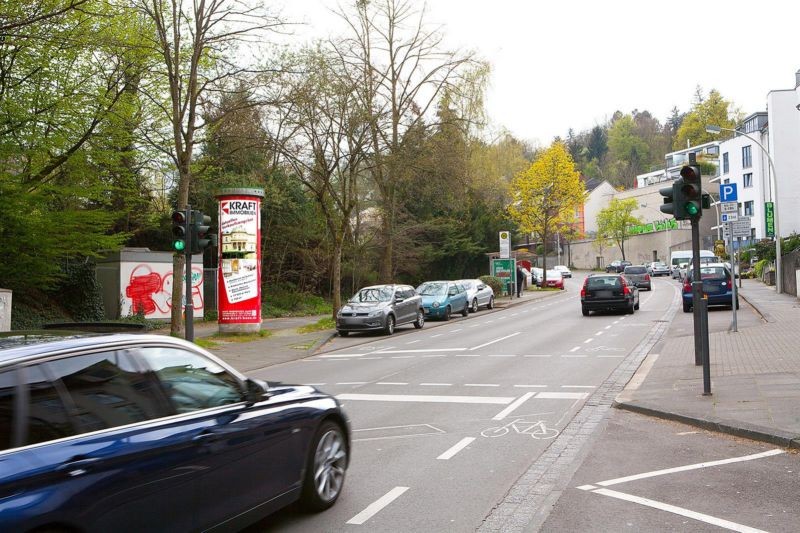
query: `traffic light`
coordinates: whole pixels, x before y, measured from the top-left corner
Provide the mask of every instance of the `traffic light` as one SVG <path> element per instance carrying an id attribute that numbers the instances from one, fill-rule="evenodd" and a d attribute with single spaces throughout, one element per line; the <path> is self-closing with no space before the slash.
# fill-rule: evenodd
<path id="1" fill-rule="evenodd" d="M 192 222 L 191 229 L 192 233 L 191 238 L 191 250 L 193 254 L 200 253 L 212 243 L 213 237 L 210 233 L 210 229 L 211 217 L 205 214 L 201 211 L 196 210 L 192 212 Z"/>
<path id="2" fill-rule="evenodd" d="M 660 211 L 667 214 L 674 215 L 674 183 L 671 186 L 665 187 L 659 189 L 659 193 L 664 197 L 663 203 L 660 207 Z"/>
<path id="3" fill-rule="evenodd" d="M 173 240 L 172 244 L 173 250 L 180 253 L 184 253 L 186 248 L 187 228 L 187 223 L 186 212 L 178 210 L 173 211 L 171 218 L 172 220 L 172 228 Z"/>
<path id="4" fill-rule="evenodd" d="M 703 195 L 701 184 L 701 174 L 699 166 L 687 165 L 682 168 L 680 172 L 682 183 L 680 187 L 680 200 L 675 211 L 676 215 L 676 219 L 683 220 L 702 217 Z"/>

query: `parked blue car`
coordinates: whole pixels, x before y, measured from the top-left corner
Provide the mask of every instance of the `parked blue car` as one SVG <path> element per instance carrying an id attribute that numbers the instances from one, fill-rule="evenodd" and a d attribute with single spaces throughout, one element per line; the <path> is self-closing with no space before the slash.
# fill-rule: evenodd
<path id="1" fill-rule="evenodd" d="M 730 308 L 734 305 L 733 296 L 733 284 L 730 271 L 723 263 L 707 263 L 700 265 L 700 277 L 703 283 L 702 290 L 708 301 L 708 306 L 726 306 Z M 693 306 L 692 281 L 694 271 L 689 268 L 683 282 L 682 296 L 683 306 L 683 311 L 687 313 L 691 311 Z M 737 309 L 739 309 L 739 302 L 737 298 L 735 304 Z"/>
<path id="2" fill-rule="evenodd" d="M 426 317 L 435 318 L 440 318 L 448 321 L 453 313 L 460 312 L 464 317 L 468 316 L 469 310 L 469 305 L 468 296 L 465 288 L 459 283 L 451 281 L 428 281 L 417 287 L 416 291 L 422 298 L 422 303 L 424 311 Z"/>
<path id="3" fill-rule="evenodd" d="M 196 345 L 172 337 L 149 335 L 25 334 L 11 331 L 0 337 L 0 531 L 130 532 L 237 530 L 298 499 L 310 510 L 320 511 L 334 504 L 342 491 L 350 450 L 350 426 L 337 400 L 308 386 L 293 386 L 248 379 Z"/>

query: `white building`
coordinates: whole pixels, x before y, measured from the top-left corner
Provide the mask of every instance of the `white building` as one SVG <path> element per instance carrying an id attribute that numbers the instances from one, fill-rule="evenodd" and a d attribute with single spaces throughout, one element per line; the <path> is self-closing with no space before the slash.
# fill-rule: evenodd
<path id="1" fill-rule="evenodd" d="M 641 188 L 679 178 L 681 168 L 689 163 L 690 154 L 694 154 L 698 162 L 703 161 L 716 164 L 719 157 L 720 146 L 720 141 L 714 141 L 668 153 L 665 156 L 665 164 L 663 169 L 656 170 L 636 176 L 635 188 Z"/>
<path id="2" fill-rule="evenodd" d="M 753 140 L 743 135 L 737 135 L 720 144 L 720 158 L 719 177 L 712 180 L 721 184 L 735 184 L 737 189 L 738 215 L 751 217 L 751 237 L 743 240 L 742 245 L 752 244 L 755 240 L 766 238 L 765 202 L 772 199 L 772 189 L 768 159 L 766 155 Z M 764 112 L 757 112 L 746 117 L 740 126 L 735 129 L 740 132 L 748 135 L 766 147 L 768 142 L 767 127 L 768 114 Z M 710 191 L 715 199 L 719 196 L 719 190 L 713 186 Z"/>
<path id="3" fill-rule="evenodd" d="M 605 180 L 601 181 L 595 178 L 585 180 L 585 185 L 587 193 L 583 206 L 583 229 L 586 235 L 596 235 L 598 228 L 597 221 L 597 217 L 600 211 L 608 206 L 611 200 L 617 192 L 611 184 Z"/>
<path id="4" fill-rule="evenodd" d="M 769 91 L 767 98 L 767 109 L 769 130 L 768 147 L 774 163 L 777 178 L 776 215 L 781 236 L 785 237 L 794 232 L 800 232 L 800 163 L 800 70 L 796 74 L 795 89 Z"/>

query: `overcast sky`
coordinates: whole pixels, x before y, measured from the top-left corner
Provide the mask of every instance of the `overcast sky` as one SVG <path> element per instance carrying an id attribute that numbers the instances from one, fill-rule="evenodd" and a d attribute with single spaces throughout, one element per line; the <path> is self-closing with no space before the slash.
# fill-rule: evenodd
<path id="1" fill-rule="evenodd" d="M 766 96 L 769 90 L 794 88 L 794 74 L 800 67 L 800 3 L 795 0 L 690 0 L 427 0 L 412 0 L 421 7 L 427 3 L 429 24 L 440 27 L 450 47 L 474 50 L 493 67 L 486 106 L 493 124 L 509 129 L 516 137 L 546 145 L 556 136 L 565 137 L 569 128 L 579 132 L 606 121 L 616 111 L 648 110 L 663 123 L 675 105 L 683 112 L 689 111 L 697 84 L 707 91 L 713 87 L 747 114 L 766 109 Z M 337 22 L 328 10 L 351 0 L 283 0 L 285 16 L 309 23 L 295 35 L 298 42 L 311 35 L 324 38 L 336 31 Z"/>

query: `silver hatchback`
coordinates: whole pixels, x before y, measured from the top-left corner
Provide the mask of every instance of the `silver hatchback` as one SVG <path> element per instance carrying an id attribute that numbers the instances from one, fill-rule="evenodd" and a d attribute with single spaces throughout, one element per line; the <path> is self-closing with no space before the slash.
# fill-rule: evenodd
<path id="1" fill-rule="evenodd" d="M 411 323 L 418 329 L 422 328 L 424 324 L 424 314 L 421 297 L 416 293 L 413 287 L 406 285 L 390 285 L 367 286 L 360 290 L 343 305 L 336 315 L 336 329 L 340 336 L 346 336 L 352 332 L 381 330 L 388 335 L 393 334 L 396 326 Z"/>

